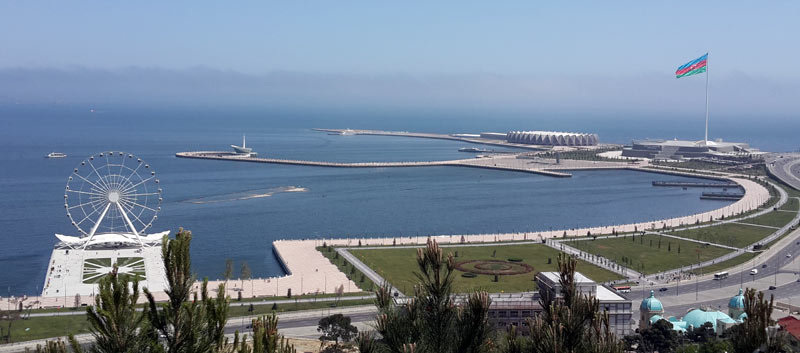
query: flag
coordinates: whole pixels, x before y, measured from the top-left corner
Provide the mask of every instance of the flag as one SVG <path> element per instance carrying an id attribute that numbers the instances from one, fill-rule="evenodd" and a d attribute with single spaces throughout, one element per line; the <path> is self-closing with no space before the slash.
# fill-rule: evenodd
<path id="1" fill-rule="evenodd" d="M 689 76 L 701 73 L 706 72 L 707 68 L 707 62 L 708 52 L 702 56 L 679 67 L 676 72 L 676 78 L 680 78 L 682 77 Z"/>

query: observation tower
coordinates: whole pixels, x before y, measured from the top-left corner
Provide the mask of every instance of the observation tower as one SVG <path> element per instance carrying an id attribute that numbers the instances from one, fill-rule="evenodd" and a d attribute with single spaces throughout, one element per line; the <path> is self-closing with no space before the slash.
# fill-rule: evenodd
<path id="1" fill-rule="evenodd" d="M 152 292 L 163 291 L 166 287 L 161 250 L 161 241 L 170 231 L 147 234 L 161 209 L 162 190 L 155 172 L 145 161 L 129 153 L 109 151 L 90 156 L 73 169 L 67 180 L 64 193 L 64 207 L 69 220 L 78 231 L 76 236 L 54 234 L 58 240 L 51 255 L 42 292 L 43 297 L 65 297 L 65 307 L 70 297 L 95 295 L 100 280 L 109 273 L 116 263 L 119 273 L 140 277 L 140 287 L 147 287 Z"/>

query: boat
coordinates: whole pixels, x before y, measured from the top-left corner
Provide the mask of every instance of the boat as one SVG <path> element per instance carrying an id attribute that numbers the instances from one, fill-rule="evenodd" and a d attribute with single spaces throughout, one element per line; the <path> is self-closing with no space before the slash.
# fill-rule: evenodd
<path id="1" fill-rule="evenodd" d="M 58 152 L 51 152 L 44 157 L 47 158 L 66 158 L 67 156 L 66 154 Z"/>
<path id="2" fill-rule="evenodd" d="M 357 135 L 355 131 L 348 128 L 348 129 L 343 130 L 339 132 L 338 131 L 338 135 L 345 136 Z"/>
<path id="3" fill-rule="evenodd" d="M 252 153 L 252 148 L 247 148 L 246 145 L 246 139 L 244 134 L 243 136 L 243 141 L 242 146 L 231 145 L 231 146 L 236 154 L 247 155 L 253 154 Z"/>
<path id="4" fill-rule="evenodd" d="M 465 152 L 480 153 L 490 152 L 489 150 L 472 147 L 465 147 L 463 148 L 459 148 L 460 153 L 461 152 Z"/>

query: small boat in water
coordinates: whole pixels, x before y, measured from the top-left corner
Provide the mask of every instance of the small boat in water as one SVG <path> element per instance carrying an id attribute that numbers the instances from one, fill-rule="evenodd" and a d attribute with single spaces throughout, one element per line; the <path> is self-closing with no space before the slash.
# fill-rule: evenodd
<path id="1" fill-rule="evenodd" d="M 66 158 L 67 156 L 66 154 L 58 152 L 51 152 L 44 157 L 47 158 Z"/>
<path id="2" fill-rule="evenodd" d="M 459 151 L 462 152 L 466 152 L 481 153 L 490 152 L 489 150 L 472 147 L 465 147 L 463 148 L 459 148 Z"/>

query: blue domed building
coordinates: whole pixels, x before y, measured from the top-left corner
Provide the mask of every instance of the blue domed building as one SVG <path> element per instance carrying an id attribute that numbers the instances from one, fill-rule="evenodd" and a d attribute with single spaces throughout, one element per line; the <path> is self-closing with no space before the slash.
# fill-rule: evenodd
<path id="1" fill-rule="evenodd" d="M 662 303 L 656 298 L 652 289 L 650 292 L 650 296 L 643 300 L 640 306 L 640 319 L 639 328 L 641 329 L 645 328 L 651 324 L 663 318 L 664 311 Z M 651 320 L 655 318 L 655 321 L 651 321 Z"/>
<path id="2" fill-rule="evenodd" d="M 743 291 L 740 287 L 738 295 L 731 298 L 728 305 L 729 313 L 728 313 L 731 318 L 740 319 L 743 317 L 746 317 Z"/>
<path id="3" fill-rule="evenodd" d="M 707 308 L 693 309 L 687 312 L 683 318 L 679 319 L 673 316 L 665 318 L 663 306 L 661 302 L 655 298 L 653 290 L 649 297 L 644 299 L 640 306 L 640 329 L 649 326 L 662 319 L 669 321 L 673 325 L 673 330 L 681 332 L 691 331 L 708 323 L 711 323 L 715 333 L 719 334 L 730 327 L 740 323 L 747 317 L 744 311 L 744 298 L 742 288 L 737 295 L 731 298 L 728 305 L 729 313 L 725 314 L 724 312 Z"/>

